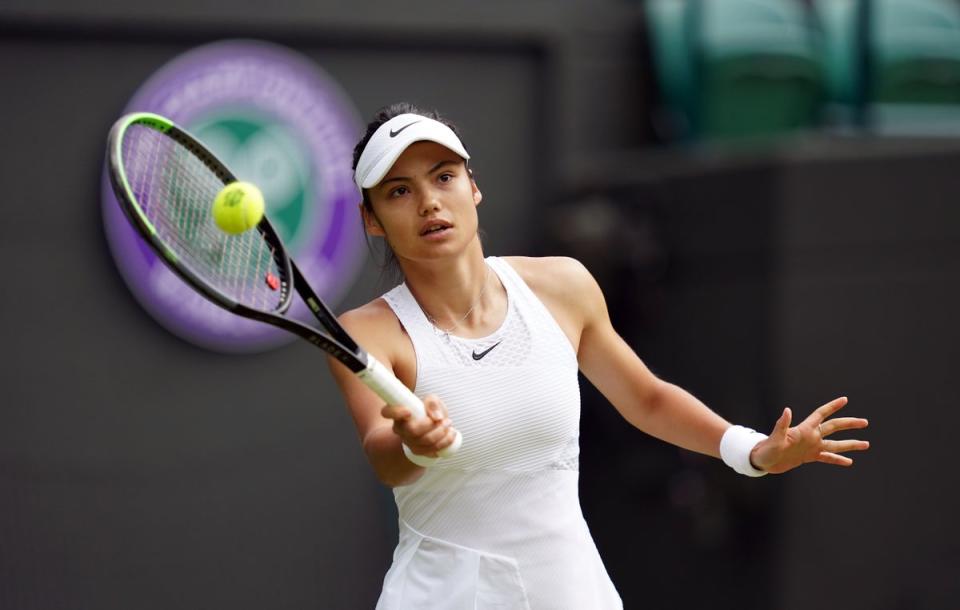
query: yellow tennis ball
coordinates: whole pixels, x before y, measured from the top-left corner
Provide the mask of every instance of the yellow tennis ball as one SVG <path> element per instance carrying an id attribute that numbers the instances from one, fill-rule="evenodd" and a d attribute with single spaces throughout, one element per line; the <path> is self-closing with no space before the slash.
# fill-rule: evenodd
<path id="1" fill-rule="evenodd" d="M 264 214 L 264 200 L 261 192 L 253 183 L 238 181 L 226 185 L 215 197 L 212 208 L 212 215 L 217 226 L 226 233 L 235 235 L 245 232 L 258 224 Z"/>

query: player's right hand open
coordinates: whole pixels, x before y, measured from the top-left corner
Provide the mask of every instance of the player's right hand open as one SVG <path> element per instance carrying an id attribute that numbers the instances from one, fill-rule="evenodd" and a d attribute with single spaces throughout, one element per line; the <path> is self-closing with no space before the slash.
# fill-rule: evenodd
<path id="1" fill-rule="evenodd" d="M 456 437 L 456 431 L 452 424 L 445 406 L 441 400 L 435 395 L 429 395 L 422 400 L 428 417 L 413 418 L 411 411 L 405 407 L 396 405 L 387 405 L 382 408 L 381 413 L 384 417 L 393 420 L 393 430 L 414 454 L 432 457 L 437 457 L 439 451 L 453 444 Z"/>

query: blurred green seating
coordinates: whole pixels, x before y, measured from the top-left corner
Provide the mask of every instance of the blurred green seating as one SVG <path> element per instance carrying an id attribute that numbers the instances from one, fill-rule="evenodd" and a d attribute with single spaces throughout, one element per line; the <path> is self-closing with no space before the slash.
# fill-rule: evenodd
<path id="1" fill-rule="evenodd" d="M 822 34 L 821 46 L 827 93 L 825 116 L 827 123 L 834 127 L 848 127 L 861 126 L 864 120 L 863 109 L 866 102 L 866 77 L 864 73 L 865 51 L 865 26 L 868 17 L 867 4 L 864 0 L 814 0 L 813 4 Z"/>
<path id="2" fill-rule="evenodd" d="M 645 10 L 661 105 L 656 123 L 667 140 L 726 139 L 777 134 L 822 125 L 854 131 L 865 129 L 879 133 L 960 135 L 960 0 L 647 0 Z"/>
<path id="3" fill-rule="evenodd" d="M 960 0 L 815 0 L 814 4 L 823 32 L 823 49 L 829 100 L 828 113 L 834 126 L 856 127 L 880 133 L 926 135 L 960 135 Z"/>
<path id="4" fill-rule="evenodd" d="M 825 88 L 817 31 L 804 5 L 796 0 L 648 0 L 645 7 L 653 57 L 663 103 L 672 119 L 669 127 L 680 128 L 668 137 L 711 139 L 725 139 L 773 135 L 817 125 Z"/>
<path id="5" fill-rule="evenodd" d="M 870 11 L 868 112 L 872 128 L 886 132 L 942 133 L 946 129 L 955 135 L 960 132 L 960 3 L 955 0 L 873 0 Z"/>
<path id="6" fill-rule="evenodd" d="M 873 49 L 873 100 L 880 102 L 890 102 L 948 104 L 960 104 L 960 4 L 953 0 L 878 0 L 873 11 L 872 41 Z"/>

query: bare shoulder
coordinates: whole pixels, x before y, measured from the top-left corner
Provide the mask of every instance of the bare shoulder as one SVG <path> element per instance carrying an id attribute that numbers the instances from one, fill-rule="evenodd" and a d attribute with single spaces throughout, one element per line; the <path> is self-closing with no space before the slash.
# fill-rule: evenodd
<path id="1" fill-rule="evenodd" d="M 377 337 L 381 339 L 389 337 L 394 333 L 399 334 L 403 333 L 402 327 L 389 305 L 380 297 L 359 307 L 347 311 L 338 316 L 338 320 L 349 333 L 362 343 L 365 337 Z"/>
<path id="2" fill-rule="evenodd" d="M 584 265 L 575 259 L 567 257 L 505 257 L 505 261 L 511 266 L 548 309 L 559 324 L 573 345 L 575 350 L 579 349 L 580 341 L 583 331 L 597 321 L 606 318 L 606 306 L 599 285 Z"/>
<path id="3" fill-rule="evenodd" d="M 415 387 L 416 377 L 416 358 L 412 343 L 405 330 L 393 311 L 383 298 L 377 298 L 369 303 L 341 314 L 338 319 L 342 325 L 353 338 L 376 359 L 389 366 L 397 377 L 409 387 Z"/>
<path id="4" fill-rule="evenodd" d="M 547 257 L 526 257 L 512 256 L 504 258 L 517 272 L 524 281 L 538 296 L 559 297 L 569 296 L 580 297 L 597 289 L 597 284 L 590 272 L 581 262 L 574 258 L 561 256 Z"/>

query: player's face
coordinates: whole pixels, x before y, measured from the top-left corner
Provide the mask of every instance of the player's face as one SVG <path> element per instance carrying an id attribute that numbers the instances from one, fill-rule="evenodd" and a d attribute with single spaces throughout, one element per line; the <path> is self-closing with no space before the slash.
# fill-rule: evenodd
<path id="1" fill-rule="evenodd" d="M 482 199 L 481 194 L 468 172 L 464 160 L 455 153 L 441 145 L 431 142 L 417 142 L 408 147 L 379 184 L 368 191 L 374 214 L 363 211 L 367 233 L 385 237 L 399 259 L 432 259 L 460 252 L 477 236 L 478 220 L 476 207 Z"/>

